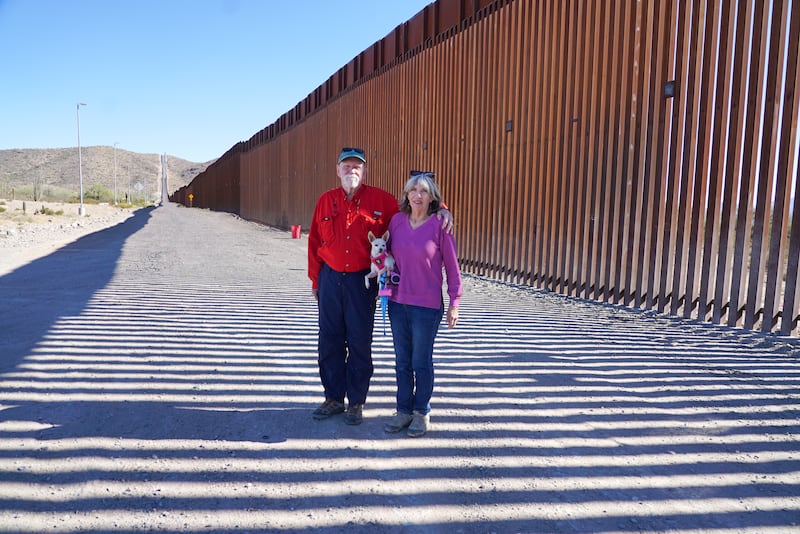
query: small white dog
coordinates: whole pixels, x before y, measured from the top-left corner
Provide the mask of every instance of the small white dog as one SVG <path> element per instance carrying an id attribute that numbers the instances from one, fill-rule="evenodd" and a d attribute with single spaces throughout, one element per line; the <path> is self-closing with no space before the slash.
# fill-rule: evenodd
<path id="1" fill-rule="evenodd" d="M 369 230 L 368 237 L 371 244 L 371 270 L 369 274 L 365 275 L 365 285 L 368 290 L 370 284 L 370 278 L 375 278 L 382 274 L 393 271 L 395 264 L 393 257 L 386 251 L 389 234 L 388 229 L 381 238 L 376 236 Z"/>

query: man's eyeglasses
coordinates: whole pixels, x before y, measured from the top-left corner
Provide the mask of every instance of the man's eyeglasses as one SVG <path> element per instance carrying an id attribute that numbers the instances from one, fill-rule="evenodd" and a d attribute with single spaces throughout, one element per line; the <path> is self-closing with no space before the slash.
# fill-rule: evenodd
<path id="1" fill-rule="evenodd" d="M 412 170 L 411 172 L 410 170 L 410 176 L 413 177 L 421 177 L 428 178 L 432 180 L 435 178 L 435 173 L 427 171 Z"/>
<path id="2" fill-rule="evenodd" d="M 365 154 L 364 150 L 360 148 L 347 147 L 343 147 L 341 151 L 342 153 L 349 152 L 354 152 L 363 155 Z"/>

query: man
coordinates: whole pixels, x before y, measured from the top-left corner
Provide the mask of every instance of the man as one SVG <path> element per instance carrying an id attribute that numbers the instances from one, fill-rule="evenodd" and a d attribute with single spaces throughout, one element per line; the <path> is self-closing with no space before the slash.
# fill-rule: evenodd
<path id="1" fill-rule="evenodd" d="M 322 194 L 316 204 L 310 227 L 308 246 L 308 274 L 312 284 L 312 292 L 318 302 L 319 316 L 318 360 L 320 376 L 326 399 L 313 413 L 314 419 L 321 420 L 346 411 L 345 422 L 352 425 L 360 424 L 363 419 L 363 408 L 374 369 L 371 354 L 372 334 L 378 287 L 376 282 L 365 288 L 364 277 L 370 270 L 369 230 L 376 235 L 383 235 L 392 216 L 398 212 L 398 201 L 394 196 L 381 189 L 363 183 L 367 171 L 365 155 L 363 149 L 346 147 L 340 153 L 337 164 L 337 173 L 342 185 Z M 452 232 L 452 218 L 447 210 L 441 210 L 438 217 L 444 216 L 446 228 Z M 346 396 L 348 403 L 346 408 L 344 403 Z"/>

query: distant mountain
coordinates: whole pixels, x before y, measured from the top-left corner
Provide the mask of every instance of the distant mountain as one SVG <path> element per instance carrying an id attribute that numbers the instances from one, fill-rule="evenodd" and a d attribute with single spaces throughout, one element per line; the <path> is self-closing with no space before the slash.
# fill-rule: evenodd
<path id="1" fill-rule="evenodd" d="M 19 199 L 30 195 L 35 188 L 43 197 L 62 198 L 71 191 L 77 196 L 80 182 L 77 147 L 48 149 L 16 149 L 0 150 L 0 198 L 10 198 L 15 194 Z M 136 153 L 116 148 L 116 181 L 119 198 L 124 199 L 129 190 L 135 196 L 137 189 L 147 191 L 150 196 L 161 191 L 161 155 Z M 84 192 L 97 184 L 114 191 L 114 148 L 110 146 L 81 146 L 81 157 Z M 203 163 L 192 162 L 167 155 L 167 193 L 170 194 L 191 182 L 193 178 L 206 169 L 214 160 Z"/>

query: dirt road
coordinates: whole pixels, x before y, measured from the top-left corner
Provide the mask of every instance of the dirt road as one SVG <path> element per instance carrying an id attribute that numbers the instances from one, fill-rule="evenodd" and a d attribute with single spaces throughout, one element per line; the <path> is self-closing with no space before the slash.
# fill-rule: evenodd
<path id="1" fill-rule="evenodd" d="M 391 338 L 377 313 L 374 345 L 376 370 L 362 426 L 347 426 L 341 418 L 314 422 L 310 413 L 323 398 L 316 368 L 316 310 L 305 271 L 306 241 L 229 215 L 169 205 L 137 212 L 122 224 L 85 236 L 39 259 L 10 267 L 0 279 L 0 529 L 4 532 L 464 532 L 791 532 L 800 529 L 800 354 L 795 343 L 746 332 L 683 322 L 466 277 L 459 328 L 441 332 L 436 347 L 436 380 L 430 433 L 421 439 L 383 433 L 382 426 L 394 408 Z"/>

